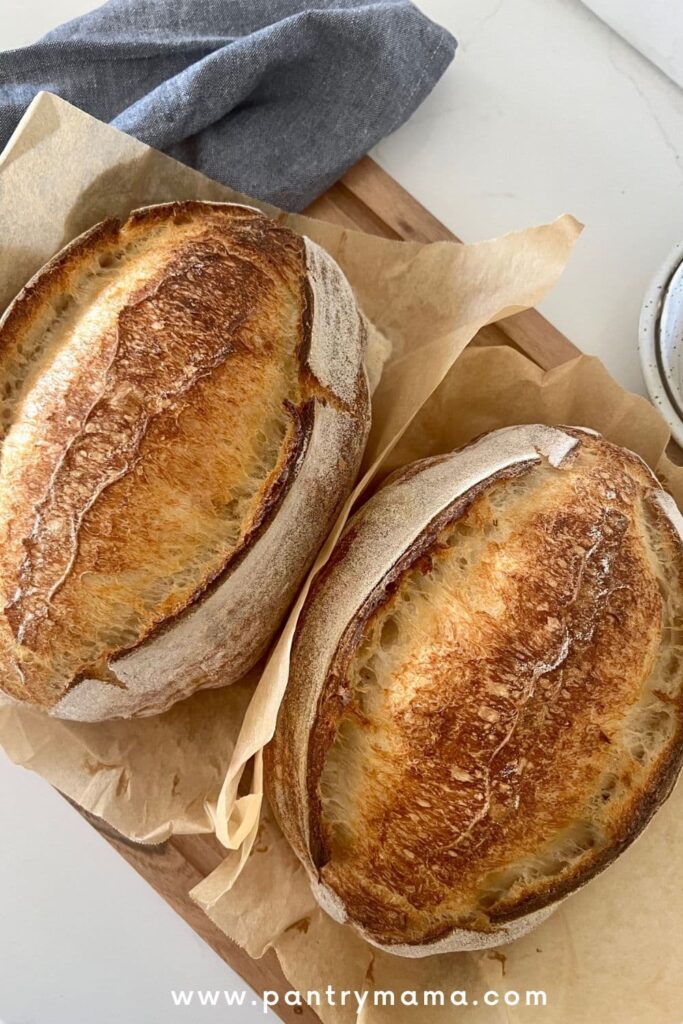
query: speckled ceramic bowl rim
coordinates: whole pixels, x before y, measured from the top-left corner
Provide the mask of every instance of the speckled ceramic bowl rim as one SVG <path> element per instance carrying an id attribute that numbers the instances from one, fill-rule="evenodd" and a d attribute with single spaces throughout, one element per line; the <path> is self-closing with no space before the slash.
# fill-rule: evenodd
<path id="1" fill-rule="evenodd" d="M 679 444 L 683 445 L 683 419 L 668 390 L 657 341 L 657 333 L 661 312 L 662 298 L 673 275 L 683 260 L 683 241 L 673 248 L 650 282 L 645 294 L 640 316 L 638 345 L 641 364 L 646 386 L 651 399 L 666 421 L 674 438 Z"/>

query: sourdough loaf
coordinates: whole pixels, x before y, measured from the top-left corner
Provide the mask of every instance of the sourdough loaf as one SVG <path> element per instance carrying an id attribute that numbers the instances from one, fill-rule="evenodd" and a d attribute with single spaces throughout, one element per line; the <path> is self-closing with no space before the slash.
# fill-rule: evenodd
<path id="1" fill-rule="evenodd" d="M 347 281 L 334 261 L 314 243 L 246 206 L 184 201 L 137 210 L 125 224 L 107 220 L 73 242 L 32 279 L 0 321 L 0 380 L 2 384 L 2 457 L 0 475 L 0 685 L 4 698 L 26 703 L 60 717 L 86 720 L 154 713 L 202 687 L 231 683 L 261 657 L 355 478 L 369 427 L 369 398 L 363 359 L 365 325 Z"/>
<path id="2" fill-rule="evenodd" d="M 329 562 L 314 580 L 294 637 L 289 683 L 266 759 L 268 794 L 281 826 L 306 868 L 319 903 L 336 919 L 353 924 L 369 941 L 398 955 L 416 956 L 496 945 L 521 935 L 546 917 L 556 904 L 615 859 L 637 836 L 674 785 L 683 757 L 683 544 L 683 520 L 642 460 L 587 430 L 535 425 L 499 430 L 452 454 L 415 463 L 394 476 L 351 520 Z"/>

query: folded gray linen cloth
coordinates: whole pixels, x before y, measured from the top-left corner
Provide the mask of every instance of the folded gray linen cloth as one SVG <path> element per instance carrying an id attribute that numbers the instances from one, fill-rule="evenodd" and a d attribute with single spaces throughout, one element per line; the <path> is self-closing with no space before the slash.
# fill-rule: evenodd
<path id="1" fill-rule="evenodd" d="M 50 91 L 103 120 L 234 188 L 294 211 L 302 209 L 384 136 L 398 128 L 427 96 L 454 56 L 456 42 L 447 31 L 430 21 L 408 0 L 110 0 L 101 7 L 50 32 L 34 45 L 0 53 L 0 148 L 4 146 L 30 101 L 40 89 Z"/>

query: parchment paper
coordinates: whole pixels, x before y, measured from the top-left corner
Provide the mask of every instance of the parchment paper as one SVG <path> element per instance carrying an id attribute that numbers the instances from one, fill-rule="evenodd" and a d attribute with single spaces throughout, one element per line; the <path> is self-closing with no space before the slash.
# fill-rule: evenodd
<path id="1" fill-rule="evenodd" d="M 37 712 L 5 705 L 0 708 L 0 743 L 13 760 L 35 770 L 76 801 L 131 838 L 156 843 L 174 832 L 216 831 L 222 841 L 236 849 L 237 866 L 256 834 L 261 798 L 260 754 L 255 761 L 251 792 L 236 802 L 237 789 L 244 766 L 269 737 L 286 673 L 286 653 L 292 628 L 286 629 L 276 660 L 271 660 L 235 747 L 235 740 L 255 678 L 227 690 L 196 695 L 157 718 L 90 725 L 59 722 Z M 371 465 L 409 422 L 481 325 L 536 303 L 559 276 L 580 228 L 571 217 L 479 245 L 397 243 L 298 216 L 289 216 L 257 202 L 248 200 L 322 244 L 341 264 L 366 315 L 392 343 L 392 355 L 373 398 L 373 426 L 365 465 Z M 74 236 L 106 216 L 125 216 L 132 208 L 151 203 L 188 198 L 231 200 L 244 198 L 86 115 L 47 93 L 35 99 L 0 160 L 0 308 L 6 304 L 34 271 Z"/>
<path id="2" fill-rule="evenodd" d="M 567 902 L 540 930 L 502 950 L 404 961 L 379 952 L 316 908 L 301 868 L 266 811 L 257 830 L 261 778 L 257 757 L 251 795 L 234 805 L 236 781 L 251 751 L 268 738 L 278 697 L 280 661 L 272 663 L 258 696 L 240 736 L 236 735 L 260 672 L 232 687 L 198 694 L 157 718 L 95 725 L 60 723 L 26 710 L 0 708 L 0 742 L 14 760 L 33 769 L 133 839 L 158 842 L 170 833 L 217 830 L 237 848 L 194 896 L 223 929 L 256 956 L 273 944 L 293 988 L 468 990 L 475 999 L 487 988 L 547 990 L 549 1006 L 535 1009 L 469 1007 L 464 1009 L 365 1008 L 362 1024 L 466 1020 L 491 1023 L 536 1020 L 557 1024 L 590 1021 L 664 1024 L 681 1018 L 683 980 L 678 953 L 683 937 L 683 898 L 678 876 L 683 833 L 680 790 L 661 811 L 642 839 L 604 874 Z M 366 464 L 370 465 L 417 410 L 409 429 L 384 460 L 377 479 L 407 460 L 448 449 L 498 425 L 537 420 L 590 425 L 644 455 L 680 503 L 683 499 L 683 472 L 666 460 L 667 429 L 650 404 L 621 390 L 596 361 L 583 358 L 546 375 L 510 349 L 469 349 L 450 367 L 478 326 L 537 301 L 558 276 L 577 231 L 571 219 L 479 246 L 392 244 L 295 217 L 289 221 L 328 248 L 344 266 L 365 311 L 394 343 L 393 357 L 375 397 L 375 425 Z M 35 101 L 0 162 L 0 308 L 54 251 L 95 221 L 145 203 L 191 197 L 229 200 L 234 194 L 44 94 Z M 318 1009 L 325 1021 L 352 1021 L 357 1014 L 352 1006 Z M 256 839 L 238 880 L 229 888 L 250 845 Z"/>
<path id="3" fill-rule="evenodd" d="M 381 952 L 364 941 L 349 927 L 336 924 L 316 906 L 303 870 L 265 807 L 255 845 L 232 889 L 225 888 L 228 871 L 217 870 L 192 895 L 219 927 L 256 957 L 273 946 L 293 990 L 323 992 L 329 984 L 338 992 L 415 991 L 420 1002 L 424 991 L 462 992 L 480 1005 L 463 1007 L 373 1006 L 368 999 L 357 1020 L 363 1024 L 454 1024 L 463 1020 L 477 1024 L 513 1024 L 537 1021 L 547 1024 L 674 1024 L 683 1020 L 683 972 L 679 961 L 683 937 L 683 887 L 679 876 L 683 849 L 683 790 L 679 786 L 638 841 L 610 868 L 563 904 L 541 927 L 514 943 L 492 950 L 408 960 Z M 683 471 L 665 456 L 669 430 L 650 403 L 621 389 L 597 360 L 584 356 L 547 373 L 509 347 L 468 348 L 408 429 L 382 468 L 382 474 L 417 458 L 447 452 L 488 430 L 524 422 L 585 425 L 639 453 L 655 470 L 679 503 L 683 504 Z M 314 1006 L 325 1024 L 349 1024 L 357 1018 L 353 1000 L 346 1006 Z M 485 1007 L 482 995 L 490 990 L 521 993 L 521 1006 Z M 547 1006 L 523 1006 L 525 992 L 544 990 Z"/>

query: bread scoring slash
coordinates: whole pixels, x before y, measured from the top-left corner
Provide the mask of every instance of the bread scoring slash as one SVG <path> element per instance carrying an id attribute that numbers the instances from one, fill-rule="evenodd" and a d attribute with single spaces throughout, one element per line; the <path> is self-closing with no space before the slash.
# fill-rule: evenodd
<path id="1" fill-rule="evenodd" d="M 334 261 L 314 243 L 246 206 L 184 201 L 136 210 L 125 224 L 107 220 L 73 242 L 32 279 L 0 320 L 0 379 L 2 383 L 2 458 L 0 469 L 0 687 L 5 698 L 28 704 L 60 717 L 87 720 L 155 713 L 200 688 L 231 683 L 252 667 L 265 650 L 355 479 L 369 427 L 369 398 L 363 356 L 366 328 L 347 281 Z"/>
<path id="2" fill-rule="evenodd" d="M 497 945 L 516 938 L 543 920 L 559 902 L 606 867 L 634 840 L 673 787 L 683 759 L 683 521 L 673 501 L 638 457 L 588 430 L 531 425 L 499 430 L 452 454 L 421 461 L 397 473 L 352 519 L 331 559 L 314 581 L 294 638 L 290 680 L 266 760 L 270 801 L 286 835 L 305 866 L 320 904 L 337 920 L 351 923 L 371 942 L 398 955 L 417 956 Z"/>

